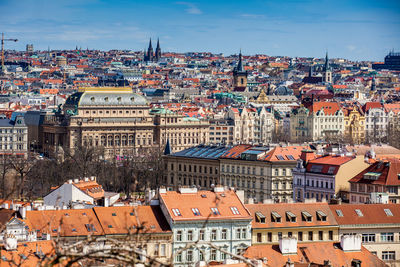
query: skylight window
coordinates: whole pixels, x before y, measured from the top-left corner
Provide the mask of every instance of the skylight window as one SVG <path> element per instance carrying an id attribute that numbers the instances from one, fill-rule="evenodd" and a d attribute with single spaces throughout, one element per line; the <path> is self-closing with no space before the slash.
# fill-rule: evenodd
<path id="1" fill-rule="evenodd" d="M 201 215 L 199 210 L 197 209 L 199 208 L 192 208 L 192 211 L 195 216 L 200 216 Z"/>
<path id="2" fill-rule="evenodd" d="M 182 216 L 182 215 L 179 209 L 175 208 L 173 208 L 172 211 L 173 212 L 175 216 Z"/>
<path id="3" fill-rule="evenodd" d="M 336 212 L 339 217 L 343 217 L 344 216 L 341 210 L 336 210 Z"/>
<path id="4" fill-rule="evenodd" d="M 360 217 L 363 217 L 363 214 L 361 210 L 359 209 L 355 209 L 356 214 Z"/>
<path id="5" fill-rule="evenodd" d="M 220 213 L 218 209 L 219 208 L 211 208 L 211 212 L 215 215 L 220 215 Z"/>
<path id="6" fill-rule="evenodd" d="M 93 224 L 85 224 L 85 226 L 88 232 L 95 232 L 96 230 L 96 229 Z"/>
<path id="7" fill-rule="evenodd" d="M 112 213 L 112 216 L 116 216 L 116 213 Z"/>
<path id="8" fill-rule="evenodd" d="M 393 215 L 390 209 L 384 209 L 385 212 L 387 216 L 393 216 Z"/>
<path id="9" fill-rule="evenodd" d="M 290 160 L 295 160 L 293 156 L 291 155 L 287 155 L 286 157 Z"/>
<path id="10" fill-rule="evenodd" d="M 277 159 L 280 160 L 285 160 L 283 156 L 281 155 L 276 155 Z"/>
<path id="11" fill-rule="evenodd" d="M 231 207 L 231 210 L 234 215 L 240 215 L 240 213 L 237 207 Z"/>

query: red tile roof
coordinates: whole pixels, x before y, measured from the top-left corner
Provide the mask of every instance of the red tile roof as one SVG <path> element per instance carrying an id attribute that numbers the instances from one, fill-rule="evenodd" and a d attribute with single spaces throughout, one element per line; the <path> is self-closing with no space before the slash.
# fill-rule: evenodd
<path id="1" fill-rule="evenodd" d="M 298 227 L 308 227 L 327 226 L 338 225 L 333 214 L 332 214 L 328 204 L 320 202 L 322 203 L 295 203 L 257 204 L 249 204 L 245 205 L 253 217 L 252 226 L 254 228 Z M 281 217 L 281 222 L 273 222 L 271 218 L 272 216 L 272 212 L 277 212 Z M 296 217 L 296 222 L 292 222 L 287 220 L 286 216 L 286 212 L 292 212 Z M 257 222 L 256 217 L 256 212 L 259 212 L 265 216 L 265 223 Z M 307 211 L 312 217 L 312 221 L 310 222 L 303 220 L 303 216 L 302 212 Z M 318 220 L 317 211 L 323 212 L 326 216 L 326 221 Z"/>
<path id="2" fill-rule="evenodd" d="M 174 191 L 168 191 L 165 193 L 160 193 L 160 203 L 164 203 L 169 214 L 173 221 L 204 220 L 218 220 L 241 219 L 251 219 L 250 214 L 233 190 L 225 190 L 224 192 L 216 193 L 209 191 L 199 191 L 195 193 L 182 193 Z M 212 213 L 212 208 L 217 208 L 218 210 L 217 214 Z M 193 209 L 198 209 L 198 214 L 196 217 L 195 213 Z M 236 207 L 238 214 L 233 213 Z"/>
<path id="3" fill-rule="evenodd" d="M 395 158 L 391 158 L 384 162 L 380 161 L 374 163 L 370 166 L 349 180 L 350 183 L 377 184 L 381 185 L 400 186 L 400 180 L 398 175 L 400 174 L 400 160 Z M 377 180 L 365 179 L 363 175 L 369 172 L 378 173 L 380 174 Z"/>
<path id="4" fill-rule="evenodd" d="M 314 113 L 323 110 L 324 114 L 329 115 L 333 115 L 338 111 L 341 109 L 339 104 L 335 102 L 314 102 L 310 107 L 310 111 Z"/>
<path id="5" fill-rule="evenodd" d="M 400 224 L 400 204 L 343 204 L 339 205 L 328 205 L 334 215 L 336 220 L 339 225 L 359 225 L 382 224 Z M 393 216 L 388 216 L 384 209 L 388 209 L 392 212 Z M 362 213 L 363 216 L 358 216 L 355 210 L 359 209 Z M 339 216 L 337 210 L 343 214 L 343 216 Z"/>
<path id="6" fill-rule="evenodd" d="M 330 242 L 315 242 L 311 243 L 303 243 L 298 247 L 296 255 L 284 255 L 280 252 L 279 245 L 258 245 L 249 247 L 245 252 L 244 256 L 251 259 L 261 259 L 266 258 L 269 266 L 280 267 L 284 267 L 289 258 L 292 262 L 299 263 L 311 263 L 323 265 L 325 260 L 330 260 L 333 266 L 350 266 L 353 259 L 361 260 L 363 266 L 369 266 L 380 267 L 387 266 L 384 262 L 367 250 L 366 248 L 362 247 L 361 251 L 357 252 L 344 252 L 340 247 L 340 243 Z"/>

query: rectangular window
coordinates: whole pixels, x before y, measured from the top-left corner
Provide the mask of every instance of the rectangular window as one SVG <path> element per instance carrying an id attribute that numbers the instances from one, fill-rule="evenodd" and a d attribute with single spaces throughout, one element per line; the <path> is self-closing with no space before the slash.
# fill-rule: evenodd
<path id="1" fill-rule="evenodd" d="M 195 216 L 200 216 L 201 215 L 198 209 L 199 208 L 192 208 L 192 211 Z"/>
<path id="2" fill-rule="evenodd" d="M 333 231 L 329 231 L 329 240 L 333 240 Z"/>
<path id="3" fill-rule="evenodd" d="M 247 237 L 247 233 L 246 228 L 243 228 L 242 231 L 242 239 L 246 239 Z"/>
<path id="4" fill-rule="evenodd" d="M 298 239 L 299 241 L 303 241 L 303 232 L 298 232 Z"/>
<path id="5" fill-rule="evenodd" d="M 237 229 L 236 232 L 236 239 L 240 239 L 241 237 L 241 229 Z"/>
<path id="6" fill-rule="evenodd" d="M 221 239 L 226 240 L 227 238 L 227 229 L 223 229 L 221 233 Z"/>
<path id="7" fill-rule="evenodd" d="M 182 253 L 178 253 L 176 256 L 176 262 L 182 262 Z"/>
<path id="8" fill-rule="evenodd" d="M 310 231 L 308 233 L 308 239 L 309 241 L 313 241 L 313 233 L 314 232 Z"/>
<path id="9" fill-rule="evenodd" d="M 217 238 L 217 230 L 212 230 L 211 233 L 211 240 L 216 240 Z"/>
<path id="10" fill-rule="evenodd" d="M 395 251 L 383 251 L 382 254 L 382 260 L 394 260 L 396 259 L 395 255 Z"/>
<path id="11" fill-rule="evenodd" d="M 282 232 L 278 232 L 278 240 L 282 239 Z"/>
<path id="12" fill-rule="evenodd" d="M 212 214 L 215 215 L 220 215 L 220 213 L 218 209 L 219 208 L 211 208 Z"/>
<path id="13" fill-rule="evenodd" d="M 394 242 L 394 233 L 381 233 L 381 242 Z"/>
<path id="14" fill-rule="evenodd" d="M 188 250 L 186 254 L 186 258 L 187 262 L 192 262 L 193 260 L 193 251 L 192 250 Z"/>
<path id="15" fill-rule="evenodd" d="M 272 242 L 272 232 L 268 232 L 267 236 L 268 238 L 268 242 Z"/>
<path id="16" fill-rule="evenodd" d="M 177 231 L 176 238 L 177 241 L 182 241 L 182 231 Z"/>
<path id="17" fill-rule="evenodd" d="M 375 242 L 376 238 L 375 240 L 375 234 L 362 234 L 362 242 L 364 243 Z"/>
<path id="18" fill-rule="evenodd" d="M 217 250 L 216 249 L 212 249 L 210 255 L 210 260 L 215 261 L 217 260 Z"/>
<path id="19" fill-rule="evenodd" d="M 237 207 L 231 207 L 231 210 L 234 215 L 240 215 L 240 212 L 239 212 Z"/>
<path id="20" fill-rule="evenodd" d="M 187 241 L 192 241 L 193 239 L 193 231 L 191 230 L 189 230 L 187 234 Z"/>
<path id="21" fill-rule="evenodd" d="M 323 239 L 323 231 L 319 231 L 319 240 L 322 241 Z"/>
<path id="22" fill-rule="evenodd" d="M 199 235 L 199 240 L 204 241 L 205 239 L 205 231 L 204 230 L 200 230 Z"/>
<path id="23" fill-rule="evenodd" d="M 257 233 L 257 242 L 260 243 L 262 242 L 262 233 Z"/>

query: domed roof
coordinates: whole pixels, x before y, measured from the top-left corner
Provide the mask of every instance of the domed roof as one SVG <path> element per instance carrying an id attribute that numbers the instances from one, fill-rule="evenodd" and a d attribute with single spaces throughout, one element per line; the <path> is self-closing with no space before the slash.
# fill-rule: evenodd
<path id="1" fill-rule="evenodd" d="M 71 95 L 66 101 L 66 105 L 89 106 L 144 106 L 148 105 L 148 101 L 145 97 L 135 93 L 131 91 L 119 91 L 117 90 L 113 91 L 92 91 L 78 92 Z"/>

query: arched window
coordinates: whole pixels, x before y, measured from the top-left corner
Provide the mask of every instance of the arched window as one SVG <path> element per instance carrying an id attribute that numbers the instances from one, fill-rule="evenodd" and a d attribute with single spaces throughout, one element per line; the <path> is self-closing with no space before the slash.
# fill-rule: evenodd
<path id="1" fill-rule="evenodd" d="M 128 136 L 124 135 L 122 137 L 122 146 L 127 146 L 127 137 Z"/>

